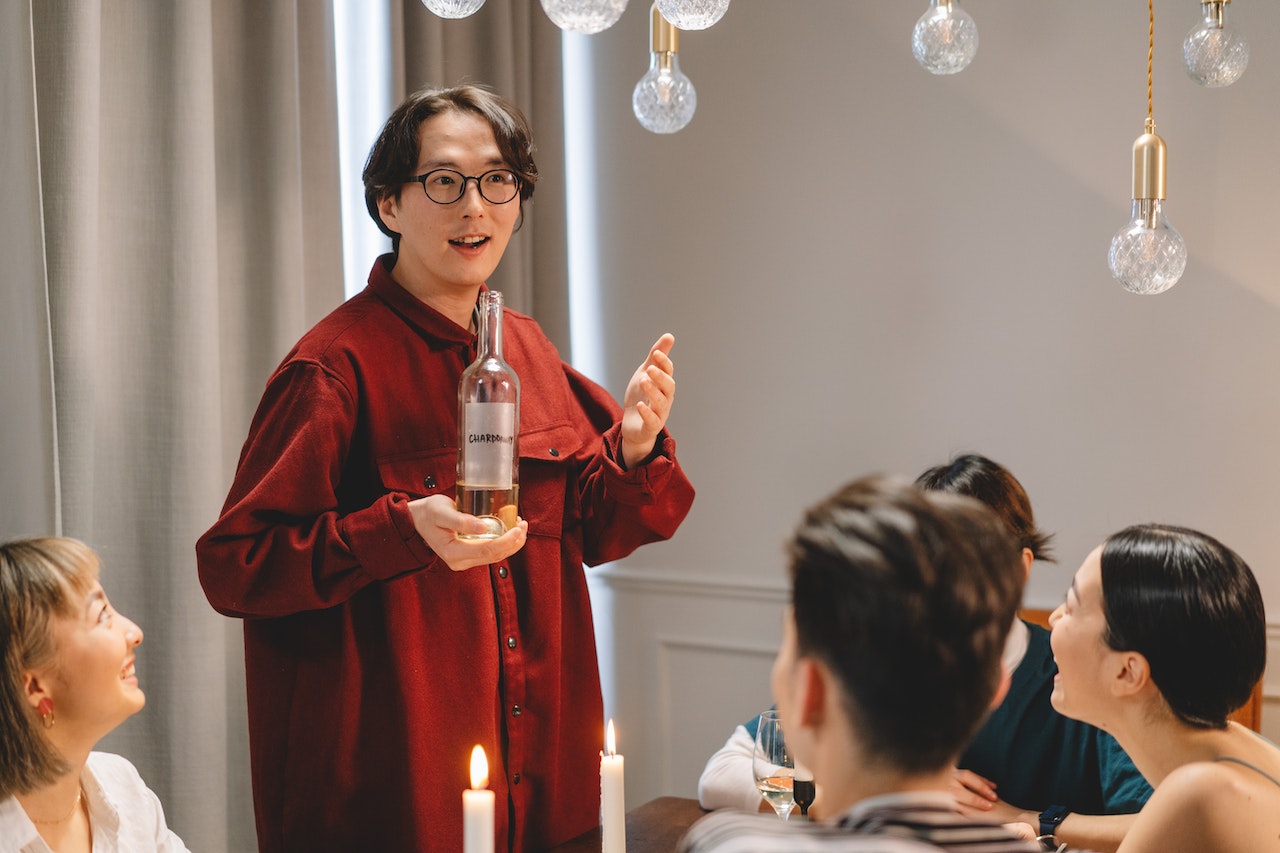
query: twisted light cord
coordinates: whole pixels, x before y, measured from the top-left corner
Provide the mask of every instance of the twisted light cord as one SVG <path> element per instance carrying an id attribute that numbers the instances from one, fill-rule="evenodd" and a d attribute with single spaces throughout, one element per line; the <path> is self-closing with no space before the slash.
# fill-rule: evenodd
<path id="1" fill-rule="evenodd" d="M 1154 43 L 1154 0 L 1148 0 L 1149 12 L 1149 41 L 1147 61 L 1147 91 L 1148 113 L 1146 121 L 1146 133 L 1153 133 L 1155 128 L 1153 113 L 1153 65 Z"/>

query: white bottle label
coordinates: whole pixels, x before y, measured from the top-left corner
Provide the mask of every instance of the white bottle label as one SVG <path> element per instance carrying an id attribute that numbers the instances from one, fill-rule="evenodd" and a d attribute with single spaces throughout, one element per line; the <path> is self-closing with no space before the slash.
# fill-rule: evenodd
<path id="1" fill-rule="evenodd" d="M 512 470 L 516 408 L 514 403 L 470 403 L 465 403 L 466 445 L 463 449 L 464 463 L 463 479 L 469 488 L 494 488 L 503 489 L 512 487 Z"/>

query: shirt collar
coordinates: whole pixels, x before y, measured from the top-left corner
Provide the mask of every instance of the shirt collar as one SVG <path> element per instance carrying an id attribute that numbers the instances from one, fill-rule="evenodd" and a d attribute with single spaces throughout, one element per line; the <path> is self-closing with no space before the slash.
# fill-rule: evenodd
<path id="1" fill-rule="evenodd" d="M 1016 617 L 1007 637 L 1002 657 L 1002 662 L 1010 676 L 1017 670 L 1026 654 L 1028 648 L 1030 631 L 1027 625 Z"/>
<path id="2" fill-rule="evenodd" d="M 388 253 L 375 260 L 368 279 L 368 290 L 383 301 L 404 318 L 427 334 L 442 341 L 470 345 L 475 341 L 475 333 L 459 326 L 447 317 L 408 292 L 392 276 L 391 271 L 397 257 L 393 254 Z M 481 285 L 481 293 L 489 288 Z"/>

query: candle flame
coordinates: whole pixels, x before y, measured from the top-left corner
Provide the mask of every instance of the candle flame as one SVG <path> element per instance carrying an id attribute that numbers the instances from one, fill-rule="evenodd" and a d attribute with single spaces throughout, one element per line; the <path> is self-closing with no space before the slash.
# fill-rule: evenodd
<path id="1" fill-rule="evenodd" d="M 606 750 L 610 756 L 616 755 L 616 745 L 614 725 L 612 718 L 610 718 L 607 725 L 606 740 Z"/>
<path id="2" fill-rule="evenodd" d="M 477 790 L 487 788 L 489 783 L 487 756 L 480 745 L 475 745 L 471 757 L 470 770 L 471 788 Z"/>

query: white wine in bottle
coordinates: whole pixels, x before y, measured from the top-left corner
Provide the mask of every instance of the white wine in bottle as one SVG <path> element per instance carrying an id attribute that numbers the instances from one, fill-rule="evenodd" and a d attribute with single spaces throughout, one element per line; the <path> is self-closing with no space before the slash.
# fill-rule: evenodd
<path id="1" fill-rule="evenodd" d="M 459 450 L 457 466 L 456 504 L 459 511 L 478 516 L 488 527 L 482 534 L 458 534 L 461 539 L 490 539 L 498 537 L 517 524 L 519 403 L 519 379 L 502 356 L 502 324 L 503 298 L 501 293 L 487 290 L 480 293 L 477 359 L 463 371 L 459 386 Z"/>

